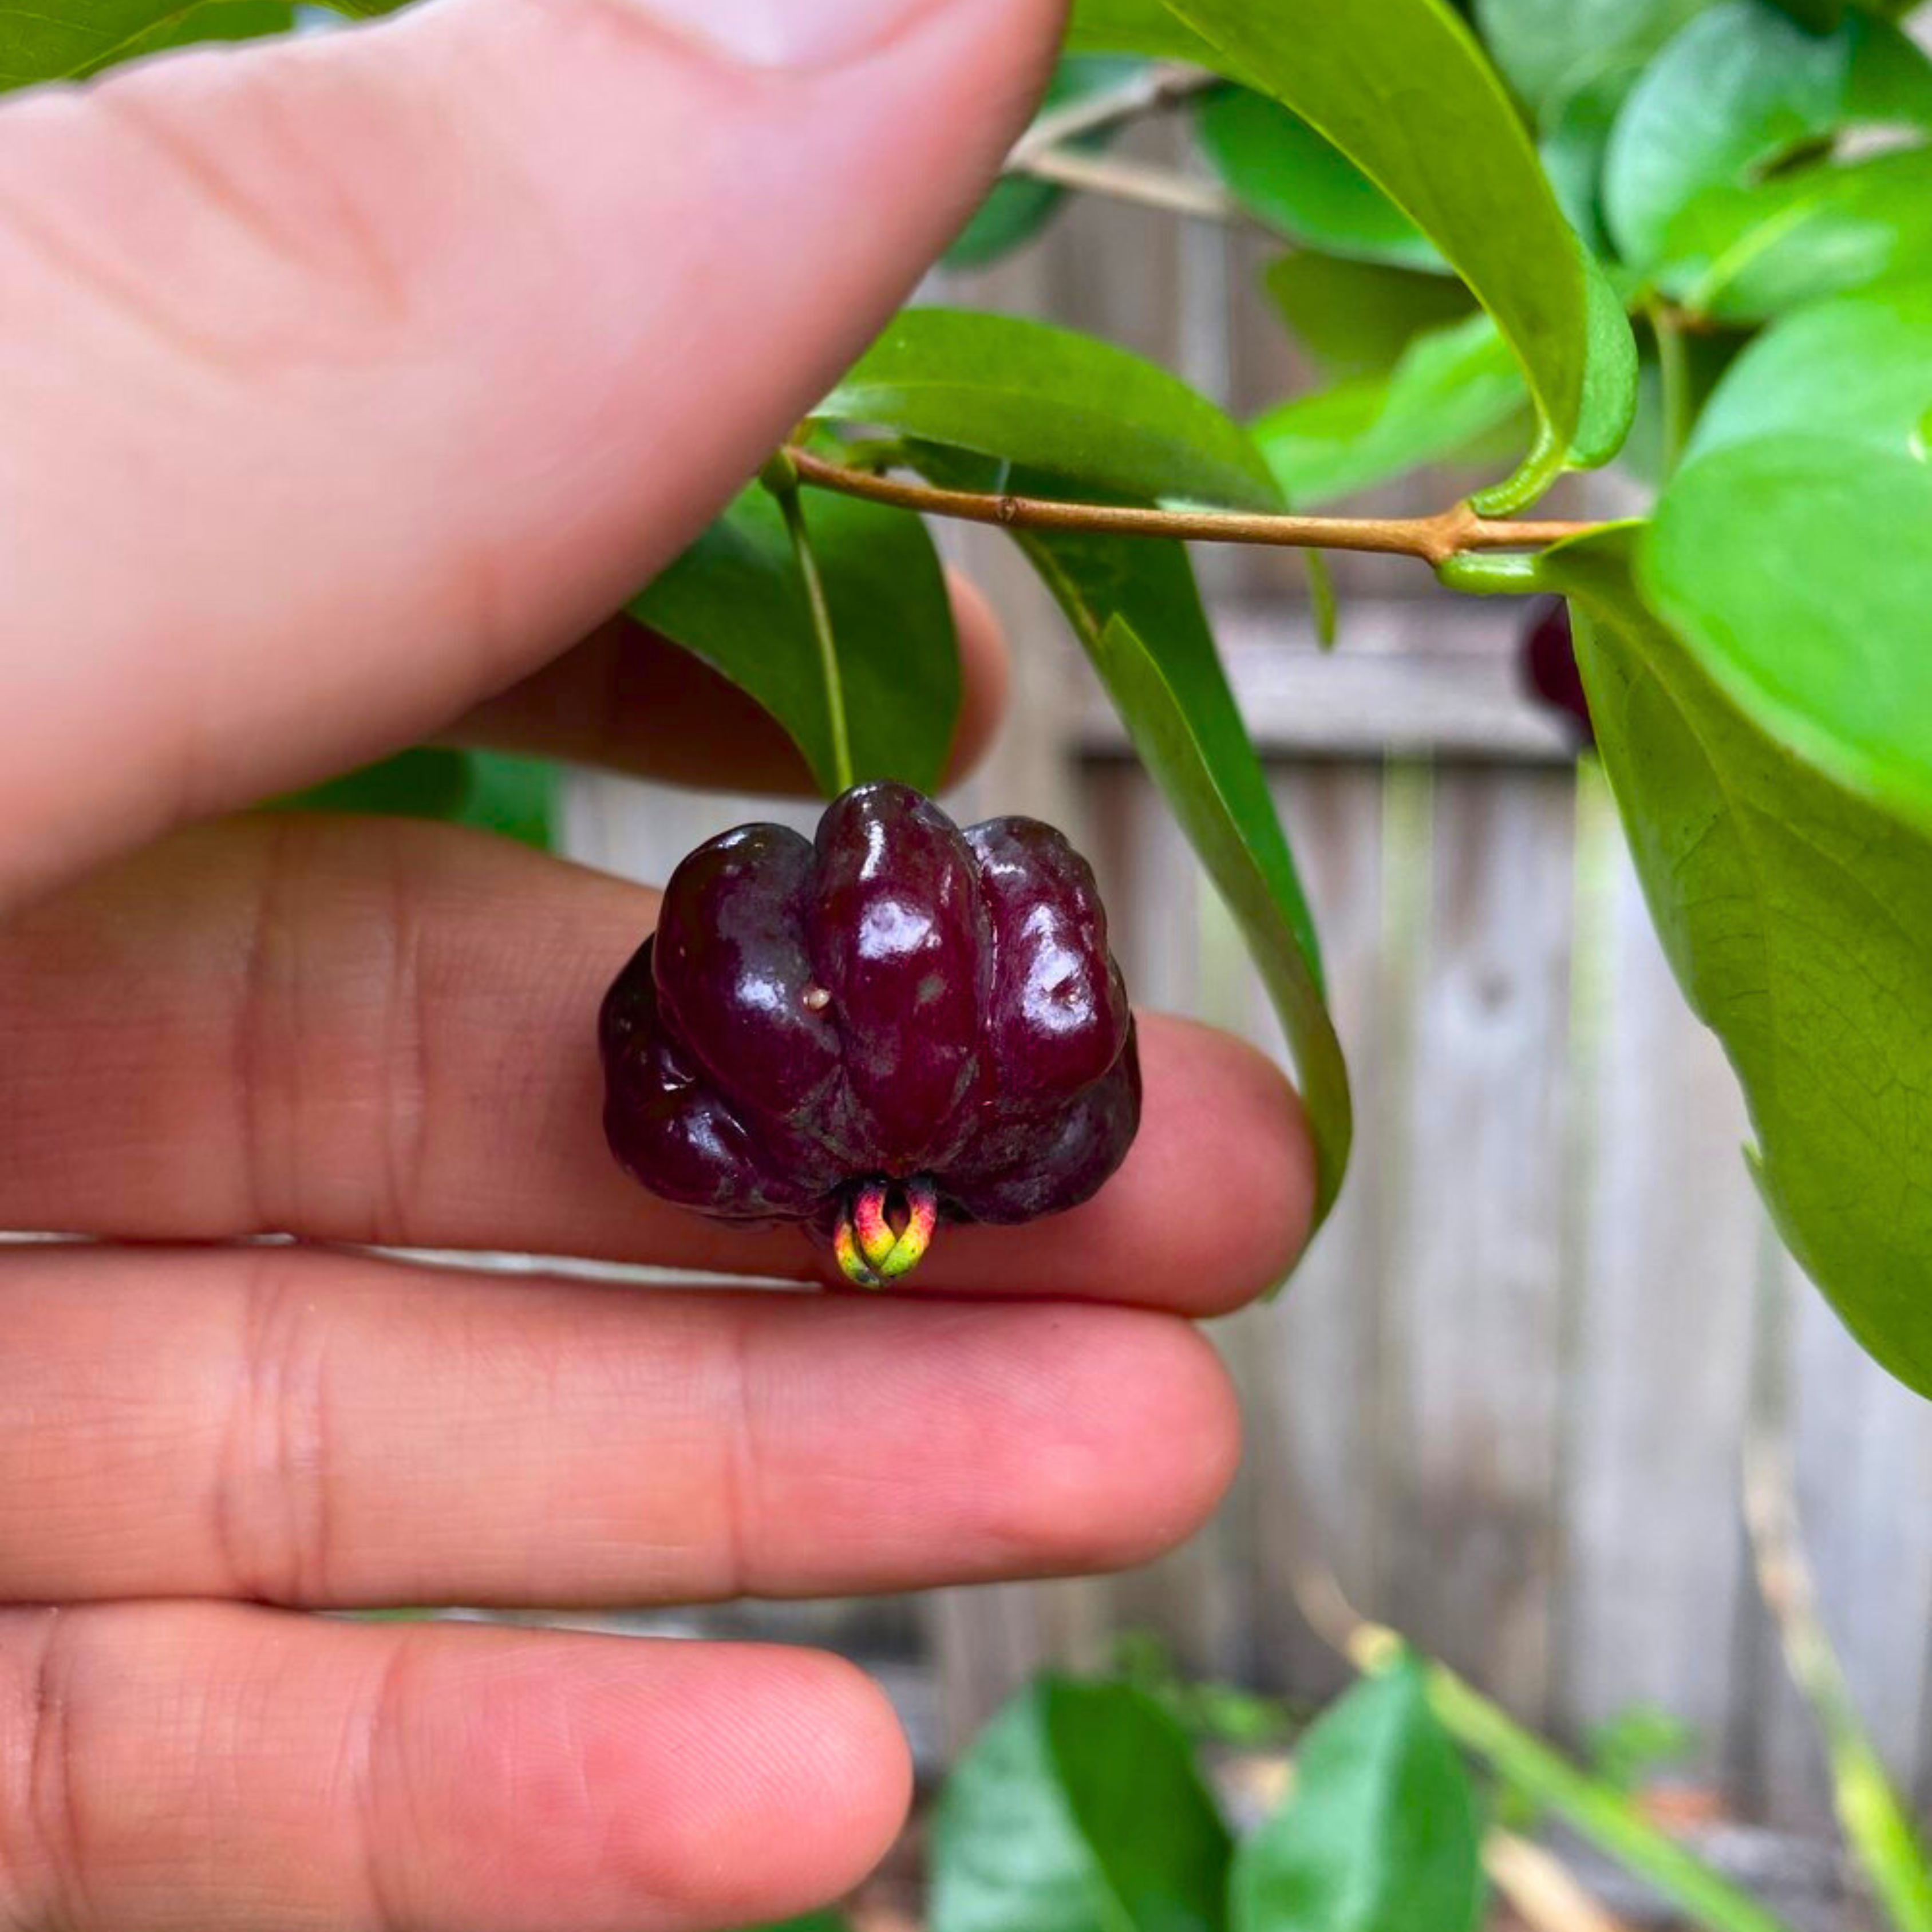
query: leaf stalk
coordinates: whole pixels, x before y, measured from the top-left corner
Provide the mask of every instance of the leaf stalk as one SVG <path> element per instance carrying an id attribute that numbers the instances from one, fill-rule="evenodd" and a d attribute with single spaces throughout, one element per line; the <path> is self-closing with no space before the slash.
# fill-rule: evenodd
<path id="1" fill-rule="evenodd" d="M 779 505 L 802 578 L 817 646 L 826 703 L 834 778 L 838 794 L 850 789 L 856 782 L 842 678 L 833 624 L 823 581 L 806 521 L 798 483 L 806 474 L 798 459 L 806 453 L 789 445 L 779 454 L 778 474 L 768 465 L 764 482 Z"/>

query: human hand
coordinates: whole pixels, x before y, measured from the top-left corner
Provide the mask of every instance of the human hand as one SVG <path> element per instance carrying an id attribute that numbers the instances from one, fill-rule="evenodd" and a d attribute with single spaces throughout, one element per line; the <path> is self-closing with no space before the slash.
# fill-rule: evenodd
<path id="1" fill-rule="evenodd" d="M 794 1236 L 733 1236 L 640 1196 L 600 1145 L 596 1004 L 652 915 L 644 891 L 446 828 L 254 818 L 175 829 L 434 733 L 469 731 L 726 784 L 770 775 L 782 755 L 735 698 L 616 629 L 574 641 L 678 550 L 872 333 L 972 203 L 1025 112 L 1057 25 L 1046 0 L 928 0 L 807 70 L 746 66 L 659 28 L 632 0 L 448 0 L 380 29 L 134 71 L 88 92 L 23 97 L 0 120 L 0 1224 L 97 1237 L 1 1261 L 0 1924 L 76 1928 L 655 1928 L 755 1922 L 838 1892 L 879 1854 L 905 1802 L 904 1748 L 878 1694 L 836 1660 L 787 1651 L 308 1619 L 292 1611 L 419 1601 L 593 1605 L 886 1589 L 1132 1563 L 1184 1535 L 1214 1504 L 1235 1455 L 1226 1381 L 1184 1318 L 1232 1306 L 1276 1276 L 1306 1225 L 1309 1157 L 1292 1097 L 1265 1062 L 1201 1028 L 1145 1022 L 1146 1124 L 1125 1170 L 1090 1207 L 1018 1234 L 958 1231 L 901 1299 L 650 1292 L 406 1268 L 344 1250 L 370 1244 L 532 1252 L 805 1277 L 814 1262 Z M 962 592 L 971 712 L 992 709 L 998 646 Z M 849 10 L 770 4 L 766 50 Z"/>

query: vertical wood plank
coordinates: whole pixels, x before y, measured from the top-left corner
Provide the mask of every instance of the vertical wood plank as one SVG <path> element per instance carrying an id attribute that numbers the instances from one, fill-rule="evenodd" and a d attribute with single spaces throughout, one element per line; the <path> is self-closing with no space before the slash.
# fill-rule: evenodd
<path id="1" fill-rule="evenodd" d="M 1816 1576 L 1820 1612 L 1874 1742 L 1904 1792 L 1922 1795 L 1932 1753 L 1926 1718 L 1932 1700 L 1927 1638 L 1932 1625 L 1932 1406 L 1887 1374 L 1860 1350 L 1816 1288 L 1784 1256 L 1772 1255 L 1784 1309 L 1785 1411 L 1796 1462 L 1797 1499 L 1807 1553 Z M 1829 1784 L 1815 1730 L 1772 1642 L 1757 1646 L 1762 1675 L 1752 1700 L 1760 1720 L 1761 1804 L 1773 1823 L 1816 1831 L 1830 1817 Z"/>
<path id="2" fill-rule="evenodd" d="M 1640 1700 L 1658 1704 L 1698 1727 L 1707 1772 L 1724 1745 L 1735 1694 L 1731 1648 L 1746 1579 L 1738 1520 L 1738 1449 L 1750 1379 L 1762 1214 L 1738 1150 L 1748 1132 L 1742 1103 L 1720 1046 L 1688 1010 L 1662 956 L 1606 788 L 1592 776 L 1582 789 L 1577 1150 L 1584 1162 L 1577 1328 L 1564 1398 L 1570 1436 L 1561 1513 L 1564 1535 L 1556 1713 L 1570 1737 Z"/>
<path id="3" fill-rule="evenodd" d="M 1244 1476 L 1232 1501 L 1247 1570 L 1249 1676 L 1302 1698 L 1319 1699 L 1342 1688 L 1350 1672 L 1299 1615 L 1297 1586 L 1310 1568 L 1326 1568 L 1358 1606 L 1371 1606 L 1376 1584 L 1382 1384 L 1379 1338 L 1388 1260 L 1384 1239 L 1394 1175 L 1383 1160 L 1384 1114 L 1402 1083 L 1402 1042 L 1389 1023 L 1391 995 L 1406 970 L 1400 929 L 1387 920 L 1385 775 L 1375 765 L 1334 765 L 1294 769 L 1275 788 L 1317 918 L 1336 1021 L 1348 1058 L 1357 1108 L 1359 1156 L 1332 1218 L 1280 1302 L 1247 1311 L 1226 1325 L 1223 1341 L 1243 1394 L 1248 1450 Z M 1238 1028 L 1277 1056 L 1284 1051 L 1277 1024 L 1251 971 Z"/>
<path id="4" fill-rule="evenodd" d="M 1434 895 L 1414 1022 L 1415 1046 L 1403 1129 L 1406 1197 L 1396 1208 L 1387 1336 L 1396 1397 L 1384 1601 L 1408 1632 L 1532 1721 L 1544 1717 L 1550 1674 L 1559 1424 L 1564 1180 L 1563 1113 L 1568 1034 L 1574 787 L 1570 773 L 1516 770 L 1438 772 L 1433 835 Z"/>

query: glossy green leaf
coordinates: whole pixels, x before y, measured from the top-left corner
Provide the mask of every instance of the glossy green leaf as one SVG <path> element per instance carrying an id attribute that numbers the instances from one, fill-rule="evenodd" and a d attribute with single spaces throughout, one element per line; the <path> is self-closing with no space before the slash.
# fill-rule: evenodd
<path id="1" fill-rule="evenodd" d="M 1440 0 L 1169 0 L 1172 10 L 1219 47 L 1261 88 L 1316 127 L 1422 229 L 1492 315 L 1522 366 L 1543 424 L 1536 447 L 1513 477 L 1484 496 L 1484 507 L 1501 512 L 1526 504 L 1565 466 L 1593 466 L 1612 457 L 1628 430 L 1636 395 L 1636 351 L 1622 307 L 1562 216 L 1515 109 L 1463 21 Z"/>
<path id="2" fill-rule="evenodd" d="M 1064 200 L 1066 191 L 1054 183 L 1011 174 L 998 181 L 944 257 L 946 266 L 964 269 L 987 266 L 1023 245 L 1040 232 Z M 1091 56 L 1066 57 L 1058 64 L 1041 102 L 1041 112 L 1051 112 L 1120 87 L 1144 65 L 1132 58 Z M 1090 152 L 1106 146 L 1118 130 L 1109 128 L 1073 140 L 1069 146 Z"/>
<path id="3" fill-rule="evenodd" d="M 1636 76 L 1636 70 L 1615 68 L 1597 76 L 1558 101 L 1546 114 L 1539 152 L 1544 171 L 1565 218 L 1600 259 L 1612 254 L 1602 204 L 1602 185 L 1610 145 L 1618 114 Z"/>
<path id="4" fill-rule="evenodd" d="M 1771 0 L 1780 10 L 1810 32 L 1820 34 L 1828 33 L 1839 26 L 1845 15 L 1846 0 Z"/>
<path id="5" fill-rule="evenodd" d="M 1844 165 L 1823 164 L 1783 174 L 1747 188 L 1713 189 L 1694 200 L 1672 222 L 1655 280 L 1685 308 L 1722 322 L 1746 324 L 1770 319 L 1806 303 L 1887 281 L 1922 277 L 1932 246 L 1932 147 L 1886 153 Z"/>
<path id="6" fill-rule="evenodd" d="M 1174 1720 L 1151 1700 L 1129 1688 L 1046 1678 L 997 1714 L 947 1780 L 933 1822 L 929 1924 L 936 1932 L 1221 1932 L 1230 1846 L 1228 1833 L 1195 1766 L 1189 1742 Z"/>
<path id="7" fill-rule="evenodd" d="M 1598 738 L 1654 920 L 1690 1006 L 1720 1036 L 1743 1086 L 1757 1140 L 1753 1167 L 1786 1243 L 1866 1349 L 1909 1386 L 1932 1396 L 1932 849 L 1922 832 L 1824 776 L 1736 707 L 1632 589 L 1633 532 L 1604 532 L 1550 554 L 1544 569 L 1579 609 L 1579 651 Z"/>
<path id="8" fill-rule="evenodd" d="M 1318 1153 L 1318 1215 L 1326 1215 L 1346 1172 L 1353 1129 L 1346 1063 L 1325 1005 L 1323 969 L 1313 919 L 1262 765 L 1222 666 L 1184 546 L 1089 534 L 1014 531 L 1013 537 L 1062 608 L 1142 758 L 1218 889 L 1234 910 L 1280 1018 L 1294 1062 Z M 920 466 L 935 482 L 985 490 L 995 481 L 993 470 L 949 451 L 920 452 Z M 1064 486 L 1043 475 L 1019 472 L 1007 479 L 1016 491 L 1064 495 Z"/>
<path id="9" fill-rule="evenodd" d="M 1665 493 L 1643 555 L 1643 580 L 1648 600 L 1683 635 L 1725 688 L 1762 722 L 1841 781 L 1932 826 L 1932 653 L 1925 650 L 1926 615 L 1932 604 L 1932 472 L 1922 457 L 1815 434 L 1780 436 L 1726 446 L 1679 471 Z"/>
<path id="10" fill-rule="evenodd" d="M 1358 260 L 1441 271 L 1443 258 L 1415 224 L 1342 153 L 1298 115 L 1268 96 L 1237 87 L 1216 88 L 1199 97 L 1194 106 L 1195 127 L 1202 148 L 1225 183 L 1244 207 L 1264 224 L 1312 249 Z"/>
<path id="11" fill-rule="evenodd" d="M 290 26 L 294 10 L 290 4 L 258 4 L 258 0 L 0 0 L 0 90 L 42 82 L 86 76 L 122 61 L 197 40 L 243 39 L 284 30 Z M 335 11 L 364 18 L 392 10 L 405 0 L 330 0 Z"/>
<path id="12" fill-rule="evenodd" d="M 1254 436 L 1288 499 L 1299 508 L 1312 508 L 1377 485 L 1427 464 L 1445 460 L 1523 412 L 1526 398 L 1517 366 L 1487 316 L 1480 314 L 1418 338 L 1387 375 L 1357 377 L 1279 406 L 1255 424 Z"/>
<path id="13" fill-rule="evenodd" d="M 954 735 L 960 700 L 959 670 L 949 598 L 929 536 L 916 516 L 827 493 L 807 490 L 802 497 L 808 530 L 824 582 L 838 646 L 855 774 L 859 781 L 893 778 L 928 791 L 937 790 Z M 802 583 L 778 506 L 760 486 L 753 486 L 629 605 L 632 614 L 732 680 L 775 718 L 796 742 L 827 796 L 838 790 L 824 679 Z"/>
<path id="14" fill-rule="evenodd" d="M 1318 1156 L 1317 1224 L 1327 1217 L 1344 1177 L 1353 1132 L 1346 1064 L 1292 903 L 1270 874 L 1265 847 L 1252 838 L 1239 814 L 1240 802 L 1203 739 L 1185 693 L 1168 674 L 1166 652 L 1117 615 L 1088 644 L 1090 656 L 1144 766 L 1156 782 L 1239 928 L 1266 985 L 1291 1046 Z"/>
<path id="15" fill-rule="evenodd" d="M 866 425 L 1015 463 L 1049 469 L 1099 488 L 1151 500 L 1184 500 L 1257 509 L 1279 508 L 1279 498 L 1268 468 L 1241 427 L 1167 371 L 1115 346 L 1033 320 L 937 308 L 904 310 L 820 406 L 821 417 Z"/>
<path id="16" fill-rule="evenodd" d="M 116 62 L 134 59 L 172 48 L 209 41 L 236 41 L 267 37 L 291 31 L 296 22 L 296 7 L 273 0 L 209 0 L 209 3 L 196 6 L 179 17 L 166 21 L 118 49 L 112 58 Z"/>
<path id="17" fill-rule="evenodd" d="M 1226 72 L 1220 52 L 1174 15 L 1160 0 L 1074 0 L 1064 44 L 1068 52 L 1125 53 L 1183 62 Z"/>
<path id="18" fill-rule="evenodd" d="M 1388 371 L 1418 334 L 1467 318 L 1474 306 L 1464 286 L 1451 278 L 1312 252 L 1299 252 L 1282 257 L 1265 272 L 1265 290 L 1286 326 L 1331 377 Z"/>
<path id="19" fill-rule="evenodd" d="M 1768 436 L 1826 433 L 1837 441 L 1868 444 L 1892 454 L 1910 453 L 1922 439 L 1919 427 L 1932 400 L 1932 286 L 1874 291 L 1817 305 L 1791 316 L 1756 338 L 1744 350 L 1701 412 L 1684 456 L 1687 464 L 1726 446 Z"/>
<path id="20" fill-rule="evenodd" d="M 293 6 L 249 0 L 213 0 L 199 4 L 182 0 L 80 0 L 54 7 L 0 0 L 0 90 L 56 79 L 81 78 L 117 62 L 196 40 L 243 39 L 287 29 L 292 22 Z"/>
<path id="21" fill-rule="evenodd" d="M 850 1922 L 842 1914 L 826 1911 L 812 1913 L 775 1925 L 759 1928 L 759 1932 L 850 1932 Z"/>
<path id="22" fill-rule="evenodd" d="M 1926 613 L 1932 606 L 1932 478 L 1922 428 L 1932 399 L 1932 290 L 1824 305 L 1774 328 L 1739 360 L 1713 398 L 1709 416 L 1661 500 L 1640 556 L 1645 596 L 1732 698 L 1765 728 L 1837 780 L 1932 830 L 1932 654 L 1924 649 Z"/>
<path id="23" fill-rule="evenodd" d="M 1504 74 L 1539 117 L 1600 75 L 1618 70 L 1634 70 L 1666 44 L 1684 24 L 1711 3 L 1711 0 L 1476 0 L 1476 17 L 1487 46 Z"/>
<path id="24" fill-rule="evenodd" d="M 425 747 L 410 750 L 308 790 L 273 801 L 269 808 L 432 820 L 472 826 L 543 849 L 556 849 L 561 839 L 561 790 L 559 770 L 548 760 L 487 752 Z"/>
<path id="25" fill-rule="evenodd" d="M 1469 1779 L 1457 1752 L 1430 1709 L 1423 1667 L 1412 1658 L 1352 1688 L 1305 1734 L 1295 1751 L 1293 1782 L 1286 1799 L 1238 1852 L 1232 1885 L 1231 1932 L 1474 1932 L 1482 1899 L 1478 1825 Z"/>
<path id="26" fill-rule="evenodd" d="M 1646 268 L 1675 259 L 1672 224 L 1686 208 L 1712 190 L 1747 188 L 1768 164 L 1808 143 L 1858 123 L 1932 126 L 1932 63 L 1897 28 L 1861 14 L 1849 15 L 1834 33 L 1816 34 L 1761 0 L 1725 0 L 1684 27 L 1644 74 L 1624 104 L 1610 140 L 1603 192 L 1608 229 L 1627 261 Z"/>

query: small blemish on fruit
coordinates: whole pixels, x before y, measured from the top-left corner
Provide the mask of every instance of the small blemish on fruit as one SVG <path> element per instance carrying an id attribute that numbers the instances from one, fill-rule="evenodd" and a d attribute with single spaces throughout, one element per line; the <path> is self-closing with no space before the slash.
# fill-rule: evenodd
<path id="1" fill-rule="evenodd" d="M 829 1008 L 832 1003 L 832 996 L 829 990 L 814 984 L 808 987 L 802 995 L 802 1004 L 808 1010 L 814 1012 L 820 1012 Z"/>

